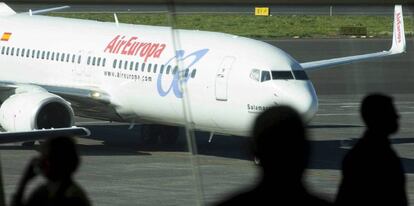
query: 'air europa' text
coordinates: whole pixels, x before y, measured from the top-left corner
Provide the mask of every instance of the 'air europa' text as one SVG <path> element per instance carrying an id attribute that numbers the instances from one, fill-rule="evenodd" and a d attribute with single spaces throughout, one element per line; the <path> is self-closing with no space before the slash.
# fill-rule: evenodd
<path id="1" fill-rule="evenodd" d="M 104 51 L 107 52 L 116 54 L 129 55 L 139 56 L 143 58 L 145 63 L 148 58 L 159 58 L 163 52 L 166 46 L 165 44 L 161 43 L 146 42 L 142 42 L 138 41 L 138 37 L 133 36 L 133 37 L 126 38 L 125 36 L 117 35 L 114 39 L 109 42 Z"/>

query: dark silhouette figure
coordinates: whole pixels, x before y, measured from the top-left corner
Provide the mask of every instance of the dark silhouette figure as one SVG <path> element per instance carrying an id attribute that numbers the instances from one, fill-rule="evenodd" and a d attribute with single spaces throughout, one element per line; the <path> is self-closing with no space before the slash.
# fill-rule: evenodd
<path id="1" fill-rule="evenodd" d="M 361 139 L 355 145 L 347 154 L 343 160 L 342 171 L 343 175 L 342 182 L 339 189 L 336 201 L 340 205 L 381 205 L 404 206 L 408 205 L 406 195 L 404 170 L 400 159 L 391 147 L 389 139 L 390 135 L 397 132 L 399 125 L 398 121 L 399 117 L 393 104 L 392 98 L 381 94 L 374 94 L 366 96 L 362 103 L 360 112 L 367 128 Z"/>
<path id="2" fill-rule="evenodd" d="M 252 137 L 253 141 L 252 144 L 253 154 L 258 158 L 262 173 L 262 178 L 252 190 L 243 192 L 219 204 L 223 206 L 228 205 L 327 205 L 331 204 L 308 193 L 302 181 L 303 174 L 308 162 L 309 152 L 309 143 L 307 140 L 306 132 L 301 118 L 297 112 L 291 108 L 286 106 L 276 106 L 264 111 L 256 120 L 254 125 Z"/>
<path id="3" fill-rule="evenodd" d="M 75 206 L 89 206 L 90 203 L 84 191 L 73 181 L 72 176 L 79 164 L 79 157 L 73 139 L 68 137 L 58 137 L 49 139 L 41 145 L 40 157 L 32 159 L 27 168 L 21 180 L 17 190 L 12 200 L 12 206 Z M 24 194 L 27 184 L 40 173 L 47 179 L 46 183 L 36 188 L 30 195 L 26 202 L 23 199 Z"/>

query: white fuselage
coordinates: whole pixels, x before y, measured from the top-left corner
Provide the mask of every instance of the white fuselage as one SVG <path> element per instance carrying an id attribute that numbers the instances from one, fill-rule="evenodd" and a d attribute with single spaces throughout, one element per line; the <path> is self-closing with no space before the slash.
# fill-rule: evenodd
<path id="1" fill-rule="evenodd" d="M 22 14 L 0 18 L 0 33 L 11 32 L 9 39 L 0 41 L 0 61 L 2 65 L 0 72 L 0 80 L 13 82 L 79 88 L 98 88 L 108 93 L 112 104 L 116 106 L 117 113 L 127 122 L 147 121 L 175 125 L 183 125 L 186 121 L 183 110 L 183 94 L 181 90 L 179 73 L 186 84 L 189 108 L 191 112 L 189 117 L 196 129 L 244 136 L 249 135 L 251 125 L 258 113 L 271 105 L 287 104 L 293 106 L 309 121 L 317 111 L 317 98 L 313 87 L 299 64 L 291 57 L 279 49 L 264 42 L 222 33 L 184 30 L 174 30 L 169 27 L 148 26 L 120 24 L 42 16 L 30 16 Z M 177 65 L 180 72 L 172 74 Z"/>

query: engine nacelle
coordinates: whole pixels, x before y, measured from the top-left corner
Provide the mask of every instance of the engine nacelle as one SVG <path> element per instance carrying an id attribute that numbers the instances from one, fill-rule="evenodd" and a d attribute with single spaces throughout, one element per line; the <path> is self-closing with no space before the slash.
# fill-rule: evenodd
<path id="1" fill-rule="evenodd" d="M 46 92 L 36 91 L 38 92 L 31 92 L 15 94 L 6 99 L 0 107 L 0 125 L 7 131 L 13 132 L 24 131 L 28 131 L 36 129 L 58 128 L 69 127 L 73 126 L 74 122 L 74 113 L 69 103 L 59 96 Z"/>

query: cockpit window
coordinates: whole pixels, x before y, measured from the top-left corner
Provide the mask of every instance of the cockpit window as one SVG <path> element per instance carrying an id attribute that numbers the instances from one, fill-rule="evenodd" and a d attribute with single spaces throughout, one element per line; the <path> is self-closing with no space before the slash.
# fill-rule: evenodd
<path id="1" fill-rule="evenodd" d="M 271 80 L 270 72 L 268 71 L 262 71 L 261 74 L 261 82 L 262 82 L 266 81 Z"/>
<path id="2" fill-rule="evenodd" d="M 305 71 L 301 70 L 297 70 L 295 71 L 295 70 L 293 71 L 295 78 L 295 79 L 300 80 L 309 80 L 309 79 Z"/>
<path id="3" fill-rule="evenodd" d="M 301 80 L 309 80 L 307 75 L 305 71 L 301 70 L 287 71 L 271 71 L 255 69 L 252 69 L 250 74 L 250 78 L 254 80 L 259 82 L 263 82 L 271 80 L 294 80 L 292 79 Z"/>
<path id="4" fill-rule="evenodd" d="M 293 76 L 292 72 L 290 71 L 271 71 L 273 79 L 274 80 L 285 80 L 294 79 Z"/>
<path id="5" fill-rule="evenodd" d="M 252 69 L 251 73 L 250 74 L 250 78 L 256 81 L 259 81 L 260 79 L 260 70 L 256 69 Z"/>

